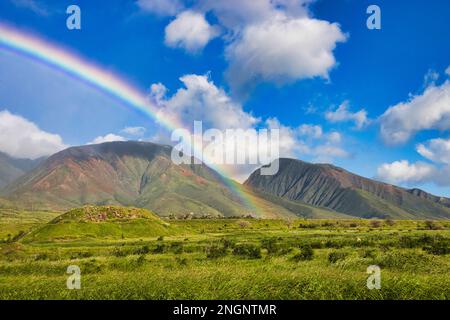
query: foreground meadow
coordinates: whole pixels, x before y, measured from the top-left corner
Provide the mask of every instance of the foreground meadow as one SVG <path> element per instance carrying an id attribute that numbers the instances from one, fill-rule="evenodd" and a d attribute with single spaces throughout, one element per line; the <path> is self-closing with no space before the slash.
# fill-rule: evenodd
<path id="1" fill-rule="evenodd" d="M 21 224 L 11 219 L 1 219 L 2 242 L 0 246 L 0 299 L 450 299 L 450 226 L 450 222 L 371 220 L 294 220 L 290 221 L 242 219 L 162 220 L 163 224 L 146 233 L 149 227 L 143 219 L 97 222 L 67 222 L 56 229 L 45 223 L 52 217 L 50 213 L 42 218 L 45 222 L 30 221 Z M 81 290 L 70 290 L 66 288 L 67 268 L 71 265 L 79 266 L 81 273 Z M 368 276 L 367 269 L 371 264 L 381 267 L 381 289 L 368 290 L 366 283 Z"/>

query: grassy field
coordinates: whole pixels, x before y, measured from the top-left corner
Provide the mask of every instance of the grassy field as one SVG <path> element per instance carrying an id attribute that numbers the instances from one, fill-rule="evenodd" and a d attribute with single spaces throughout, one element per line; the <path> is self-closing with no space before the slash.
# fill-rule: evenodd
<path id="1" fill-rule="evenodd" d="M 133 213 L 129 216 L 105 215 L 93 215 L 81 216 L 76 212 L 55 219 L 57 214 L 47 213 L 1 212 L 0 225 L 0 299 L 450 299 L 450 222 L 370 220 L 267 220 L 245 219 L 166 220 Z M 69 290 L 66 286 L 68 265 L 78 265 L 81 271 L 81 290 Z M 369 290 L 366 285 L 368 276 L 366 272 L 368 265 L 378 265 L 381 269 L 381 289 Z"/>

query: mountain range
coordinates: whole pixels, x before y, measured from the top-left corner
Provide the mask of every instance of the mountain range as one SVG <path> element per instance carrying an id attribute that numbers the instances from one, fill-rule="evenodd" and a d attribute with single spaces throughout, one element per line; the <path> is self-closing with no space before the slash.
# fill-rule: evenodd
<path id="1" fill-rule="evenodd" d="M 274 176 L 265 176 L 260 174 L 260 168 L 250 175 L 244 184 L 250 187 L 275 196 L 293 201 L 300 201 L 314 206 L 325 207 L 335 211 L 363 218 L 387 218 L 410 219 L 440 218 L 445 219 L 450 218 L 450 199 L 442 197 L 437 197 L 419 189 L 406 189 L 359 176 L 343 169 L 329 164 L 312 164 L 297 160 L 284 158 L 280 160 L 280 171 Z"/>
<path id="2" fill-rule="evenodd" d="M 26 159 L 14 158 L 5 153 L 0 151 L 0 188 L 4 187 L 18 178 L 38 165 L 46 158 L 39 158 L 35 160 L 30 159 Z"/>
<path id="3" fill-rule="evenodd" d="M 251 215 L 262 218 L 287 218 L 291 217 L 326 218 L 349 218 L 353 217 L 370 218 L 420 219 L 450 219 L 450 199 L 435 196 L 418 189 L 406 189 L 379 182 L 353 174 L 343 169 L 327 164 L 314 164 L 292 159 L 280 159 L 280 170 L 275 176 L 262 176 L 259 169 L 252 173 L 243 185 L 223 177 L 204 164 L 176 165 L 170 159 L 172 147 L 146 142 L 127 141 L 72 147 L 57 153 L 44 160 L 34 161 L 16 160 L 4 154 L 0 155 L 0 180 L 5 184 L 1 195 L 8 202 L 26 209 L 45 209 L 62 211 L 88 204 L 130 206 L 147 208 L 161 216 L 206 216 L 210 217 Z"/>

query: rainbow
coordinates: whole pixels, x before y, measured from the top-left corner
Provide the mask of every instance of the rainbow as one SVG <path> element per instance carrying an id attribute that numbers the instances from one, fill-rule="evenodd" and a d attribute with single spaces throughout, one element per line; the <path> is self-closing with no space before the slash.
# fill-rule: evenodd
<path id="1" fill-rule="evenodd" d="M 165 117 L 158 109 L 155 103 L 150 100 L 146 95 L 116 75 L 70 52 L 66 49 L 63 49 L 35 36 L 21 32 L 7 25 L 0 23 L 0 48 L 24 55 L 50 67 L 61 71 L 79 80 L 84 82 L 110 96 L 115 98 L 124 103 L 128 106 L 145 114 L 170 132 L 175 129 L 184 127 L 182 123 L 176 119 Z M 221 175 L 223 181 L 234 194 L 239 197 L 248 208 L 256 213 L 259 211 L 256 205 L 244 191 L 242 185 L 229 178 L 232 174 L 217 166 L 209 165 Z M 194 154 L 199 154 L 201 150 L 194 150 Z"/>

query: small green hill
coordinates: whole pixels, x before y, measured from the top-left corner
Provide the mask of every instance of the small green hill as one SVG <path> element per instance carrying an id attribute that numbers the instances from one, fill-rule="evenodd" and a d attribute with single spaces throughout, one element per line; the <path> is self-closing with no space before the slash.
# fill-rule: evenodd
<path id="1" fill-rule="evenodd" d="M 23 242 L 40 242 L 106 239 L 116 240 L 121 239 L 148 238 L 175 234 L 177 229 L 148 210 L 140 208 L 111 206 L 86 206 L 84 207 L 71 210 L 54 219 L 40 228 L 33 231 L 22 239 Z"/>

